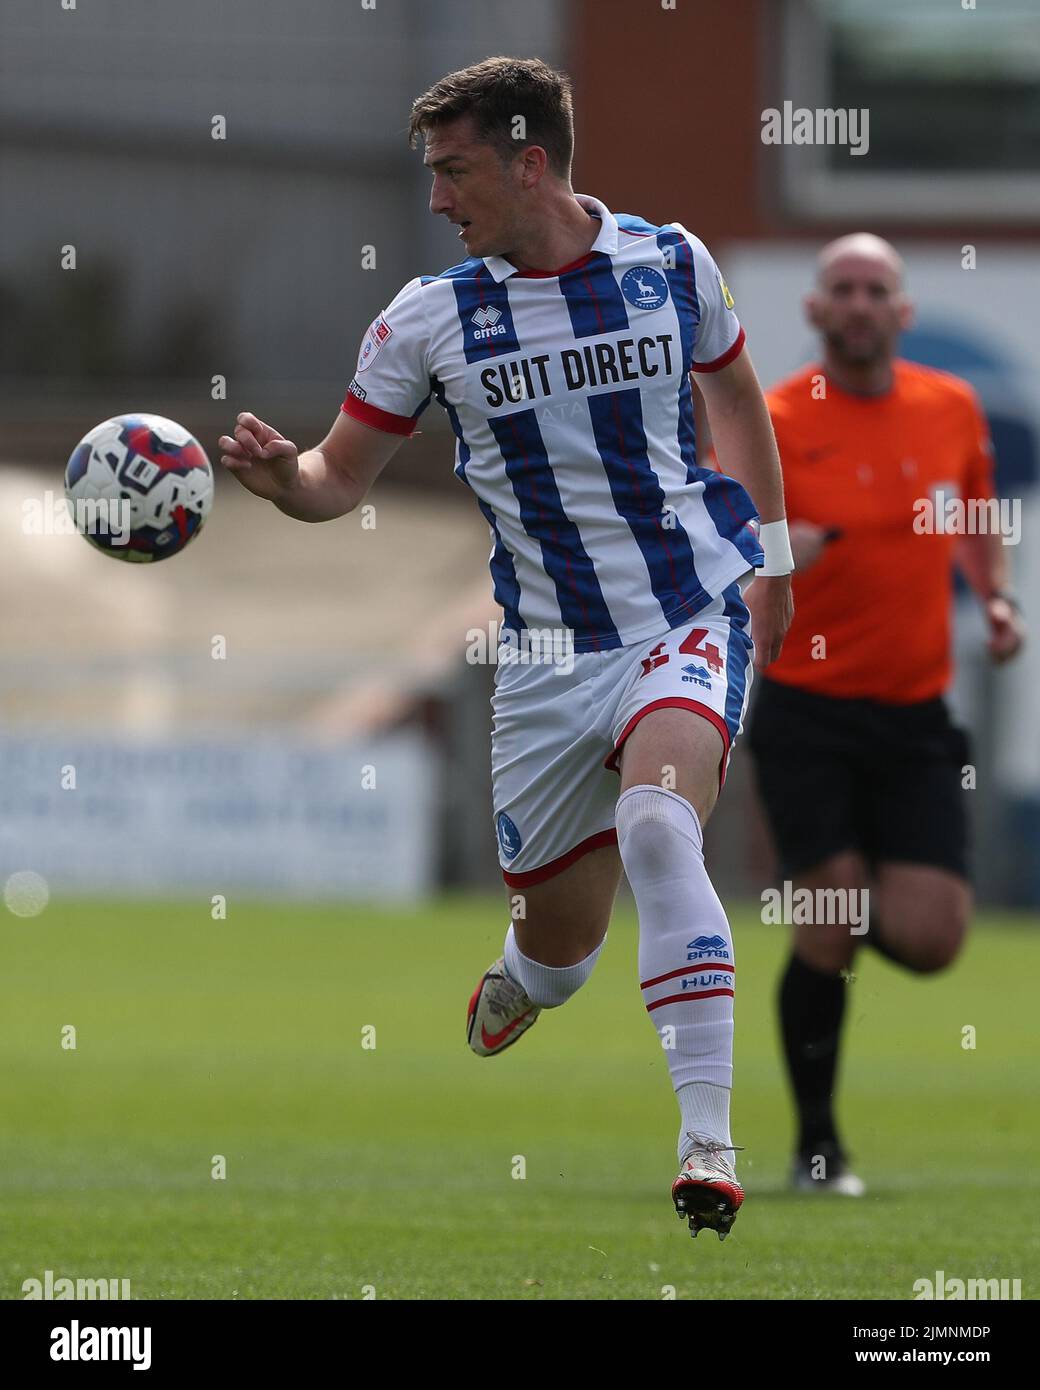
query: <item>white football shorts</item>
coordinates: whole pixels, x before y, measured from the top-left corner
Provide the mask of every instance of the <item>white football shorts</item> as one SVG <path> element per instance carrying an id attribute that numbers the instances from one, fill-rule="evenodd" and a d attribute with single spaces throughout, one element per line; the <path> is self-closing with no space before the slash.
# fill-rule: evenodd
<path id="1" fill-rule="evenodd" d="M 721 786 L 733 744 L 741 730 L 753 676 L 750 618 L 742 598 L 750 573 L 700 611 L 691 622 L 639 643 L 600 652 L 572 653 L 567 662 L 503 660 L 501 646 L 493 696 L 492 769 L 494 814 L 502 873 L 508 886 L 524 887 L 553 877 L 588 851 L 616 841 L 615 807 L 619 792 L 618 759 L 625 740 L 645 715 L 663 707 L 689 708 L 710 721 L 721 733 L 725 749 L 720 767 Z"/>

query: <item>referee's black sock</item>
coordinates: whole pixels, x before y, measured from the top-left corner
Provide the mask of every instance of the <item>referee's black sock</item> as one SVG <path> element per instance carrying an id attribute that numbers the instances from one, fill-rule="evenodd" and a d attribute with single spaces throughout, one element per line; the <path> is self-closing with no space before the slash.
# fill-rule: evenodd
<path id="1" fill-rule="evenodd" d="M 799 1115 L 798 1153 L 803 1157 L 840 1150 L 833 1113 L 833 1099 L 845 999 L 846 984 L 840 975 L 815 970 L 793 952 L 780 985 L 779 998 L 782 1040 L 789 1075 Z"/>

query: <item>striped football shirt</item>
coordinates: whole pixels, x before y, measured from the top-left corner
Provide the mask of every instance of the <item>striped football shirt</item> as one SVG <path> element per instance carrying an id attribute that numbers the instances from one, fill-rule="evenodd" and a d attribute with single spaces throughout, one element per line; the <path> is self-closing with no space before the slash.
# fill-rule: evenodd
<path id="1" fill-rule="evenodd" d="M 456 474 L 473 492 L 491 530 L 494 592 L 509 630 L 565 628 L 576 652 L 630 645 L 685 623 L 762 559 L 754 504 L 737 481 L 697 464 L 690 372 L 717 371 L 739 356 L 745 338 L 720 272 L 703 243 L 678 223 L 655 226 L 635 216 L 613 214 L 597 199 L 578 195 L 578 202 L 602 224 L 589 254 L 553 272 L 519 271 L 502 257 L 471 258 L 439 275 L 412 279 L 368 328 L 342 409 L 368 426 L 409 436 L 432 397 L 444 407 L 456 438 Z"/>

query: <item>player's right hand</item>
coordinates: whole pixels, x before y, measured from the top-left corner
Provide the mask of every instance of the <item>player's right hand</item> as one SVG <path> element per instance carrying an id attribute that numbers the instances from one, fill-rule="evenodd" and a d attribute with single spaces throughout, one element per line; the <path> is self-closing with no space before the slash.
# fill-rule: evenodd
<path id="1" fill-rule="evenodd" d="M 238 415 L 233 437 L 221 436 L 218 442 L 221 453 L 221 462 L 253 494 L 271 501 L 294 485 L 299 475 L 298 447 L 251 413 L 243 412 Z"/>

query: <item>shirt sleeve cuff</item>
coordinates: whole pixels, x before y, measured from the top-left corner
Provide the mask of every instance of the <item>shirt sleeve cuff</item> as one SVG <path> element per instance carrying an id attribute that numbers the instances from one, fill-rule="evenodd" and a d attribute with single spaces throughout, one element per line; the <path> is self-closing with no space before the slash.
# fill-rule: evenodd
<path id="1" fill-rule="evenodd" d="M 730 364 L 740 353 L 743 348 L 746 335 L 742 325 L 738 334 L 732 345 L 722 355 L 711 362 L 705 363 L 693 362 L 692 367 L 693 372 L 715 372 Z"/>
<path id="2" fill-rule="evenodd" d="M 366 425 L 384 432 L 408 437 L 414 433 L 417 423 L 417 417 L 404 417 L 381 409 L 359 399 L 349 392 L 343 402 L 341 409 L 345 413 Z"/>

